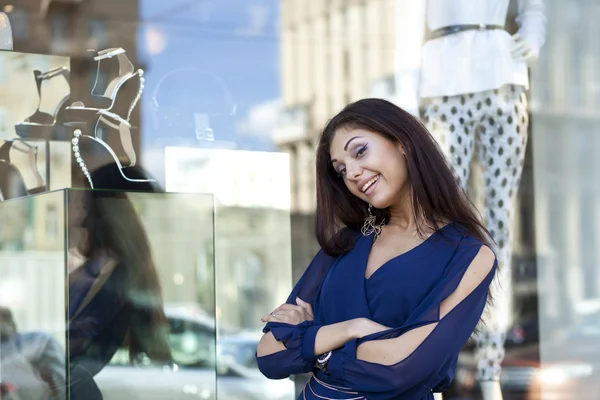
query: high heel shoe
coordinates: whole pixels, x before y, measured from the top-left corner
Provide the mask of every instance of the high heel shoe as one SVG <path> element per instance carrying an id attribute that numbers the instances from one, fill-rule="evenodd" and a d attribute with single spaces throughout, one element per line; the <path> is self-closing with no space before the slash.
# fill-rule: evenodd
<path id="1" fill-rule="evenodd" d="M 145 79 L 143 70 L 139 69 L 136 73 L 139 78 L 139 84 L 137 93 L 129 105 L 125 118 L 116 113 L 109 110 L 96 110 L 96 115 L 94 124 L 88 128 L 94 132 L 94 137 L 98 138 L 97 134 L 100 124 L 116 130 L 119 132 L 122 147 L 129 160 L 129 167 L 135 166 L 137 159 L 132 139 L 131 130 L 132 126 L 130 121 L 133 111 L 141 98 L 144 88 Z M 81 102 L 76 102 L 72 105 L 79 107 L 72 110 L 91 111 L 87 108 Z"/>
<path id="2" fill-rule="evenodd" d="M 84 161 L 79 148 L 80 139 L 85 137 L 102 145 L 111 155 L 118 167 L 121 176 L 128 181 L 133 182 L 157 182 L 153 179 L 135 179 L 127 177 L 123 171 L 124 168 L 114 150 L 104 141 L 94 136 L 84 135 L 80 129 L 75 129 L 73 133 L 72 145 L 73 154 L 76 160 L 92 189 L 94 188 L 90 173 Z"/>
<path id="3" fill-rule="evenodd" d="M 127 81 L 138 75 L 140 70 L 136 71 L 133 65 L 125 53 L 127 52 L 122 48 L 112 48 L 104 50 L 98 51 L 98 55 L 93 58 L 97 63 L 97 70 L 95 82 L 87 99 L 81 99 L 66 108 L 72 110 L 81 110 L 94 111 L 111 110 L 115 104 L 115 100 L 120 89 Z M 119 75 L 112 80 L 107 86 L 103 94 L 97 94 L 96 89 L 100 72 L 101 61 L 113 58 L 116 57 L 119 65 Z"/>
<path id="4" fill-rule="evenodd" d="M 98 62 L 98 71 L 96 76 L 96 80 L 92 89 L 92 98 L 99 97 L 104 98 L 105 106 L 90 106 L 90 100 L 81 101 L 77 101 L 67 108 L 76 120 L 81 120 L 81 116 L 90 111 L 98 115 L 91 128 L 94 132 L 94 137 L 98 138 L 97 132 L 100 123 L 114 129 L 119 131 L 121 143 L 124 151 L 129 159 L 129 166 L 134 166 L 137 162 L 132 140 L 131 135 L 131 124 L 130 119 L 133 111 L 140 99 L 144 88 L 144 72 L 141 68 L 135 71 L 133 65 L 126 55 L 124 49 L 120 48 L 113 48 L 100 51 L 95 58 Z M 95 96 L 94 91 L 96 87 L 100 69 L 100 61 L 117 56 L 119 64 L 119 76 L 113 79 L 107 87 L 103 96 Z M 137 76 L 139 80 L 138 90 L 134 98 L 128 105 L 126 117 L 123 117 L 113 110 L 118 93 L 125 82 L 126 82 Z M 84 114 L 77 115 L 77 111 Z M 83 119 L 90 121 L 89 117 Z"/>
<path id="5" fill-rule="evenodd" d="M 66 135 L 66 128 L 60 124 L 64 119 L 65 105 L 70 96 L 70 92 L 58 101 L 51 114 L 41 111 L 40 108 L 43 99 L 42 82 L 56 77 L 61 76 L 65 79 L 68 85 L 70 84 L 70 71 L 65 67 L 59 67 L 43 73 L 38 70 L 33 70 L 38 94 L 38 105 L 36 111 L 22 122 L 16 123 L 15 128 L 16 134 L 23 139 L 64 140 Z"/>
<path id="6" fill-rule="evenodd" d="M 0 147 L 0 190 L 1 200 L 3 201 L 15 198 L 27 196 L 27 192 L 24 180 L 19 170 L 10 160 L 10 151 L 13 144 L 13 140 L 7 140 Z"/>
<path id="7" fill-rule="evenodd" d="M 20 142 L 27 147 L 27 151 L 14 146 L 14 140 L 6 140 L 0 148 L 0 194 L 3 200 L 11 199 L 39 193 L 43 192 L 47 190 L 47 186 L 44 182 L 37 168 L 37 147 L 32 146 L 25 142 Z M 29 162 L 36 179 L 36 187 L 27 190 L 23 176 L 18 168 L 12 163 L 10 155 L 11 148 L 12 149 L 27 153 Z"/>

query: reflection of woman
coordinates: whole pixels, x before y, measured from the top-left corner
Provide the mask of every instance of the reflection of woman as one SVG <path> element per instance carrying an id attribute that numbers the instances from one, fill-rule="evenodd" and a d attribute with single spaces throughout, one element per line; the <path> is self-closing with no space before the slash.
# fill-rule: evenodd
<path id="1" fill-rule="evenodd" d="M 268 323 L 257 350 L 258 366 L 267 377 L 280 378 L 297 373 L 315 372 L 299 398 L 312 399 L 433 399 L 433 393 L 445 390 L 451 382 L 459 352 L 474 330 L 483 312 L 496 268 L 495 254 L 486 246 L 488 235 L 456 181 L 442 154 L 425 128 L 407 112 L 384 100 L 368 99 L 349 105 L 329 122 L 319 142 L 317 153 L 317 236 L 322 248 L 296 286 L 285 304 L 262 319 Z"/>
<path id="2" fill-rule="evenodd" d="M 145 361 L 146 357 L 155 362 L 170 363 L 170 353 L 166 338 L 168 328 L 163 308 L 159 281 L 146 234 L 134 208 L 124 192 L 96 190 L 92 191 L 72 192 L 71 209 L 80 208 L 82 217 L 73 222 L 84 229 L 77 247 L 86 262 L 69 274 L 69 334 L 71 399 L 102 399 L 101 395 L 92 378 L 109 362 L 119 348 L 126 347 L 132 364 Z M 153 190 L 149 184 L 131 183 L 121 178 L 116 165 L 111 164 L 100 168 L 91 175 L 96 188 L 124 190 Z M 130 169 L 127 175 L 137 178 L 143 175 L 139 169 Z M 73 232 L 78 233 L 74 226 L 69 239 L 74 239 Z M 75 204 L 74 199 L 84 200 L 79 204 Z"/>

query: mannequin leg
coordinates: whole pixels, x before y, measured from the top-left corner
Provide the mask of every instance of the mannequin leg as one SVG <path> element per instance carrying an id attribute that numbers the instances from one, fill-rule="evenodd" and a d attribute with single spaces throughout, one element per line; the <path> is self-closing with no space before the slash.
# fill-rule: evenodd
<path id="1" fill-rule="evenodd" d="M 429 99 L 423 115 L 424 123 L 444 153 L 460 185 L 465 188 L 470 173 L 469 168 L 474 151 L 475 144 L 473 111 L 476 107 L 471 107 L 472 98 L 467 95 L 465 96 L 437 97 Z"/>
<path id="2" fill-rule="evenodd" d="M 469 168 L 474 150 L 474 126 L 473 111 L 469 111 L 473 107 L 469 107 L 472 97 L 464 96 L 454 96 L 450 97 L 442 97 L 429 99 L 423 117 L 425 124 L 445 155 L 460 185 L 465 188 L 470 173 Z M 434 393 L 434 400 L 443 400 L 443 393 Z"/>
<path id="3" fill-rule="evenodd" d="M 487 227 L 495 241 L 495 249 L 499 264 L 499 270 L 496 283 L 492 288 L 494 303 L 484 330 L 478 338 L 478 378 L 482 383 L 483 400 L 497 400 L 502 398 L 499 382 L 502 361 L 505 353 L 504 344 L 507 330 L 511 323 L 512 311 L 512 282 L 511 275 L 512 243 L 513 239 L 512 222 L 514 201 L 519 187 L 527 142 L 528 119 L 526 97 L 522 87 L 508 86 L 493 92 L 487 107 L 486 116 L 480 123 L 478 139 L 481 148 L 480 161 L 484 167 L 485 193 L 485 215 Z"/>
<path id="4" fill-rule="evenodd" d="M 466 188 L 470 172 L 469 168 L 474 149 L 474 142 L 478 139 L 480 160 L 484 168 L 486 207 L 486 224 L 497 244 L 496 251 L 501 269 L 497 280 L 499 284 L 495 292 L 495 305 L 483 331 L 478 337 L 478 375 L 484 400 L 502 400 L 502 395 L 499 380 L 504 352 L 506 331 L 511 315 L 510 260 L 512 256 L 512 206 L 520 181 L 527 137 L 528 120 L 526 98 L 522 88 L 510 86 L 498 90 L 457 96 L 429 99 L 423 116 L 425 124 L 445 154 L 461 186 Z"/>

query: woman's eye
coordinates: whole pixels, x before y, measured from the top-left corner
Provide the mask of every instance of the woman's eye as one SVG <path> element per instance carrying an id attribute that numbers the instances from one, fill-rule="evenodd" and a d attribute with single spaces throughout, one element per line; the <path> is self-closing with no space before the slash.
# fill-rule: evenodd
<path id="1" fill-rule="evenodd" d="M 356 154 L 356 157 L 362 156 L 366 151 L 367 150 L 367 146 L 365 145 L 358 149 L 358 150 Z"/>
<path id="2" fill-rule="evenodd" d="M 346 170 L 347 169 L 343 168 L 338 171 L 338 175 L 341 179 L 342 178 L 345 176 Z"/>

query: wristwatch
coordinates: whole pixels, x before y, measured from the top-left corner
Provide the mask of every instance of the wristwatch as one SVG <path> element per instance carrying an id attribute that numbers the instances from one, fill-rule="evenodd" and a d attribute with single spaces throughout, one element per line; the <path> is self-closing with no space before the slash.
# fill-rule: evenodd
<path id="1" fill-rule="evenodd" d="M 332 354 L 332 352 L 330 351 L 326 353 L 317 358 L 316 363 L 316 367 L 321 370 L 326 374 L 328 374 L 328 362 Z"/>

